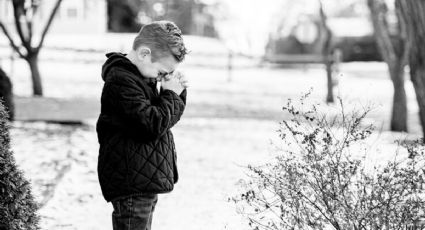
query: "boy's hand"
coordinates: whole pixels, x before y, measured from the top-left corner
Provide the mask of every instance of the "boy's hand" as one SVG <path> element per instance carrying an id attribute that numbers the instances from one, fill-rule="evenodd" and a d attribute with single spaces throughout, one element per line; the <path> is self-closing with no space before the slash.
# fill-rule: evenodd
<path id="1" fill-rule="evenodd" d="M 161 87 L 162 85 L 163 89 L 166 89 L 174 91 L 177 95 L 180 95 L 185 88 L 184 87 L 180 81 L 180 79 L 176 77 L 173 76 L 169 78 L 169 80 L 165 79 L 167 78 L 162 78 L 161 83 Z"/>
<path id="2" fill-rule="evenodd" d="M 176 78 L 178 78 L 180 82 L 185 89 L 189 87 L 188 81 L 185 76 L 182 72 L 177 72 L 174 74 Z"/>

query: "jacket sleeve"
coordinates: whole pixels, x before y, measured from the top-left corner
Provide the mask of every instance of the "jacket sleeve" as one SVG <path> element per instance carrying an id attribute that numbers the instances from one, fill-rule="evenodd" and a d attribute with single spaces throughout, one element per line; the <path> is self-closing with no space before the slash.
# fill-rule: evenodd
<path id="1" fill-rule="evenodd" d="M 180 97 L 183 101 L 186 106 L 187 91 L 187 89 L 184 89 L 180 95 L 179 94 Z"/>
<path id="2" fill-rule="evenodd" d="M 110 98 L 108 100 L 114 109 L 116 113 L 120 114 L 126 120 L 146 136 L 155 139 L 163 135 L 179 121 L 183 113 L 185 107 L 185 103 L 179 95 L 170 90 L 164 90 L 160 93 L 158 101 L 153 105 L 151 101 L 146 96 L 143 90 L 133 82 L 130 80 L 122 80 L 118 81 L 113 81 L 105 83 L 104 93 Z"/>
<path id="3" fill-rule="evenodd" d="M 186 105 L 187 91 L 187 89 L 184 89 L 179 96 L 182 100 L 185 105 Z M 162 86 L 160 89 L 160 93 L 161 93 L 165 90 L 164 89 Z"/>

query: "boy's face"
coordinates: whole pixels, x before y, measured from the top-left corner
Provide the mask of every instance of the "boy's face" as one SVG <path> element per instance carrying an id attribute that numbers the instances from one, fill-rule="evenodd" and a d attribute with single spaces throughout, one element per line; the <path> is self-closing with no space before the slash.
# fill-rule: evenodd
<path id="1" fill-rule="evenodd" d="M 138 67 L 143 76 L 149 78 L 155 78 L 160 81 L 160 78 L 164 77 L 169 74 L 172 74 L 179 64 L 172 55 L 170 55 L 157 59 L 156 60 L 152 62 L 152 55 L 149 51 L 149 53 L 145 53 L 141 55 L 139 53 L 139 63 Z"/>

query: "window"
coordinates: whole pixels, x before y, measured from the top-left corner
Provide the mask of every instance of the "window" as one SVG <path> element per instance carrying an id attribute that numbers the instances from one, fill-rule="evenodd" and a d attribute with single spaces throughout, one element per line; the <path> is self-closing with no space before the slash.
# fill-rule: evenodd
<path id="1" fill-rule="evenodd" d="M 5 6 L 4 9 L 5 9 L 5 13 L 4 14 L 6 19 L 9 15 L 9 6 Z"/>
<path id="2" fill-rule="evenodd" d="M 8 2 L 4 1 L 0 1 L 0 13 L 3 15 L 0 15 L 0 19 L 1 18 L 4 20 L 8 20 L 10 18 L 9 11 L 11 6 L 10 6 Z M 1 9 L 5 9 L 3 11 L 5 12 L 1 12 Z"/>
<path id="3" fill-rule="evenodd" d="M 68 8 L 67 11 L 67 17 L 70 18 L 77 18 L 78 14 L 78 12 L 76 8 Z"/>

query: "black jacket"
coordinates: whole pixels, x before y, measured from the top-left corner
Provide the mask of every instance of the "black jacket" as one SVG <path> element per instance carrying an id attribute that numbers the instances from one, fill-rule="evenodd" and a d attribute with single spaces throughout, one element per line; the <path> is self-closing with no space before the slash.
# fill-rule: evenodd
<path id="1" fill-rule="evenodd" d="M 179 95 L 170 90 L 162 90 L 158 93 L 156 87 L 156 80 L 143 77 L 137 68 L 121 53 L 110 53 L 102 69 L 102 76 L 104 83 L 101 99 L 101 111 L 96 128 L 100 147 L 98 161 L 98 176 L 104 198 L 109 201 L 115 198 L 146 193 L 163 193 L 171 191 L 178 179 L 178 174 L 176 164 L 176 153 L 173 136 L 170 130 L 179 120 L 184 111 L 186 98 L 186 89 Z"/>

